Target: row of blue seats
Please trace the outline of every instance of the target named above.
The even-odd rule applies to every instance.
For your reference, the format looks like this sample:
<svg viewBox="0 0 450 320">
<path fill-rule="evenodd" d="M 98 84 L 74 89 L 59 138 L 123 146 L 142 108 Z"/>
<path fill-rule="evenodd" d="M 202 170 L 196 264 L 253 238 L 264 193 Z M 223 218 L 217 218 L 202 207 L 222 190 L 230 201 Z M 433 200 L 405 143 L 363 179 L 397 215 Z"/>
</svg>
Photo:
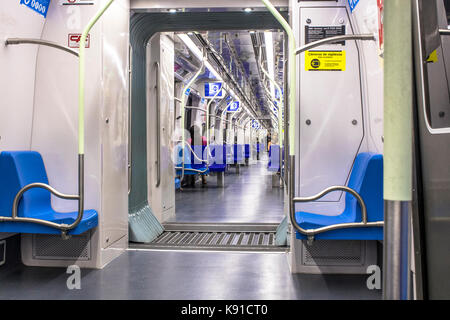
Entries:
<svg viewBox="0 0 450 320">
<path fill-rule="evenodd" d="M 13 200 L 19 190 L 29 184 L 38 182 L 48 184 L 48 180 L 44 164 L 40 154 L 32 151 L 25 151 L 7 152 L 0 152 L 0 175 L 2 179 L 0 186 L 0 216 L 11 216 Z M 354 190 L 363 198 L 367 208 L 367 217 L 369 222 L 383 221 L 383 155 L 370 153 L 361 153 L 356 157 L 350 177 L 348 186 Z M 50 192 L 44 189 L 32 189 L 24 193 L 19 203 L 18 210 L 18 216 L 45 220 L 57 223 L 71 224 L 77 218 L 77 212 L 59 213 L 52 209 Z M 361 222 L 361 209 L 356 199 L 350 194 L 346 194 L 345 201 L 345 208 L 342 213 L 336 216 L 330 216 L 323 213 L 298 211 L 295 216 L 297 223 L 304 229 L 314 229 L 335 224 Z M 328 239 L 341 240 L 345 239 L 360 240 L 383 240 L 383 231 L 381 227 L 356 227 L 329 231 L 316 235 L 315 239 Z M 43 225 L 26 222 L 0 222 L 0 232 L 59 234 L 59 230 Z M 67 233 L 74 235 L 81 234 L 98 225 L 98 213 L 94 210 L 85 210 L 80 225 Z M 307 239 L 305 235 L 296 230 L 296 239 Z"/>
<path fill-rule="evenodd" d="M 244 159 L 250 159 L 250 145 L 248 144 L 243 145 L 239 144 L 231 145 L 227 144 L 221 145 L 210 145 L 209 148 L 212 160 L 209 164 L 205 162 L 207 161 L 206 146 L 195 145 L 191 147 L 195 154 L 186 147 L 184 152 L 188 154 L 183 163 L 182 158 L 182 150 L 180 146 L 177 151 L 178 157 L 175 166 L 180 167 L 184 165 L 184 175 L 207 174 L 210 172 L 225 172 L 228 164 L 236 164 L 244 162 Z M 182 170 L 177 168 L 176 173 L 177 177 L 182 174 Z M 198 159 L 202 159 L 204 161 L 199 161 Z"/>
</svg>

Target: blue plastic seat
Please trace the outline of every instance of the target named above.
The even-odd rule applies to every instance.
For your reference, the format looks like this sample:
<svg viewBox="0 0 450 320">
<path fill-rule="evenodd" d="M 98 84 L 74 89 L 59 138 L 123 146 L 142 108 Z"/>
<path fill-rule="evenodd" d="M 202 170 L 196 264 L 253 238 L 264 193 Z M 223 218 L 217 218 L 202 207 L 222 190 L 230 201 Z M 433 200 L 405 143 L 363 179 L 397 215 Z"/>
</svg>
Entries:
<svg viewBox="0 0 450 320">
<path fill-rule="evenodd" d="M 353 166 L 348 186 L 356 191 L 362 198 L 366 205 L 368 222 L 384 221 L 383 196 L 383 160 L 382 155 L 371 153 L 360 153 L 357 157 Z M 345 209 L 341 214 L 334 216 L 304 212 L 296 212 L 296 222 L 304 229 L 314 229 L 335 224 L 358 222 L 362 221 L 360 207 L 355 197 L 348 193 L 345 194 Z M 340 229 L 325 232 L 315 235 L 315 239 L 352 240 L 383 240 L 383 227 L 360 227 Z M 306 239 L 308 238 L 296 230 L 296 239 Z"/>
<path fill-rule="evenodd" d="M 4 151 L 0 153 L 0 216 L 11 216 L 14 198 L 20 189 L 31 183 L 41 183 L 48 184 L 48 179 L 42 157 L 38 152 L 30 151 L 18 151 L 10 152 Z M 19 203 L 18 210 L 18 216 L 45 220 L 60 224 L 70 224 L 74 222 L 79 212 L 60 213 L 53 210 L 51 204 L 51 195 L 49 191 L 41 188 L 33 188 L 24 193 Z M 60 234 L 61 230 L 39 224 L 24 222 L 0 222 L 0 232 L 22 233 L 45 234 Z M 94 210 L 85 210 L 81 221 L 77 227 L 69 231 L 68 234 L 75 235 L 81 234 L 90 229 L 98 226 L 98 213 Z"/>
<path fill-rule="evenodd" d="M 269 154 L 268 171 L 274 172 L 278 172 L 280 169 L 280 156 L 279 158 L 280 150 L 280 146 L 278 145 L 271 145 L 269 148 Z"/>
<path fill-rule="evenodd" d="M 225 172 L 227 168 L 226 161 L 226 146 L 224 145 L 210 145 L 210 148 L 212 157 L 212 161 L 209 165 L 209 168 L 210 172 Z"/>
<path fill-rule="evenodd" d="M 200 161 L 196 159 L 194 155 L 186 145 L 185 148 L 185 161 L 182 161 L 182 148 L 179 144 L 176 148 L 175 152 L 178 152 L 177 160 L 175 162 L 176 167 L 180 167 L 184 166 L 184 175 L 193 175 L 200 174 L 205 175 L 209 173 L 209 170 L 206 163 Z M 198 158 L 203 159 L 204 151 L 206 146 L 191 146 Z M 182 173 L 182 169 L 176 169 L 176 175 L 181 177 Z"/>
<path fill-rule="evenodd" d="M 250 145 L 248 144 L 243 145 L 245 146 L 244 155 L 245 158 L 248 159 L 250 158 Z"/>
</svg>

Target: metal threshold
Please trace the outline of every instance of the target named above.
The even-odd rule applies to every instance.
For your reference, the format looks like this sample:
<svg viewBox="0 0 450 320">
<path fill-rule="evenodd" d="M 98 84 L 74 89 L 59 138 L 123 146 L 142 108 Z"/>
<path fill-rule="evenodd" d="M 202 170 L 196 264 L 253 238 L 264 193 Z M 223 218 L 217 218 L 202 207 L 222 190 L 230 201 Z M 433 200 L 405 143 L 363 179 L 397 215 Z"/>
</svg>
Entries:
<svg viewBox="0 0 450 320">
<path fill-rule="evenodd" d="M 286 252 L 288 247 L 275 246 L 275 237 L 277 224 L 232 223 L 169 223 L 164 224 L 165 232 L 152 242 L 147 244 L 135 243 L 130 243 L 130 249 L 143 249 L 174 250 L 203 250 L 226 251 L 278 252 Z"/>
</svg>

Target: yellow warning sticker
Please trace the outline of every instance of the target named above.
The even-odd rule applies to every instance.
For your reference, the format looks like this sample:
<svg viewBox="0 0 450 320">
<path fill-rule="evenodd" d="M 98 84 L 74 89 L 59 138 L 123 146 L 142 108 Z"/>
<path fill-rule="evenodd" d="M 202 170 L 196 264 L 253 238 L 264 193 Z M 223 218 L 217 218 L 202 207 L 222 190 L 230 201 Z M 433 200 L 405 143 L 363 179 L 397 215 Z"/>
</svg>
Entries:
<svg viewBox="0 0 450 320">
<path fill-rule="evenodd" d="M 305 51 L 305 71 L 345 71 L 346 63 L 346 58 L 345 51 Z"/>
<path fill-rule="evenodd" d="M 434 50 L 429 56 L 427 60 L 427 62 L 431 62 L 433 63 L 438 62 L 437 50 Z"/>
</svg>

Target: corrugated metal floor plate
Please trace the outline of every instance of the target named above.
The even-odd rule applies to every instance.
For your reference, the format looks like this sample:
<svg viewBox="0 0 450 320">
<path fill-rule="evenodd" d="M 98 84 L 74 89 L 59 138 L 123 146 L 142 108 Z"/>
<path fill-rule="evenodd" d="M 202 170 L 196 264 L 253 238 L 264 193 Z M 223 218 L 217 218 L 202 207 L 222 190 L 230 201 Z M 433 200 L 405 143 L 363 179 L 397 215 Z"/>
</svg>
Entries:
<svg viewBox="0 0 450 320">
<path fill-rule="evenodd" d="M 188 228 L 188 226 L 181 228 L 173 228 L 173 231 L 168 225 L 165 232 L 151 243 L 147 244 L 130 243 L 130 248 L 139 249 L 155 249 L 178 250 L 184 250 L 188 249 L 195 250 L 209 250 L 232 251 L 258 251 L 283 252 L 287 251 L 287 247 L 280 247 L 275 245 L 275 229 L 266 227 L 261 230 L 251 230 L 256 229 L 249 225 L 236 227 L 232 228 L 229 224 L 220 228 L 217 224 L 215 228 L 211 226 L 209 230 L 205 230 L 204 225 L 196 229 L 193 224 L 189 226 L 191 230 L 179 230 Z M 235 230 L 243 228 L 242 232 Z M 226 229 L 232 229 L 227 231 Z"/>
</svg>

